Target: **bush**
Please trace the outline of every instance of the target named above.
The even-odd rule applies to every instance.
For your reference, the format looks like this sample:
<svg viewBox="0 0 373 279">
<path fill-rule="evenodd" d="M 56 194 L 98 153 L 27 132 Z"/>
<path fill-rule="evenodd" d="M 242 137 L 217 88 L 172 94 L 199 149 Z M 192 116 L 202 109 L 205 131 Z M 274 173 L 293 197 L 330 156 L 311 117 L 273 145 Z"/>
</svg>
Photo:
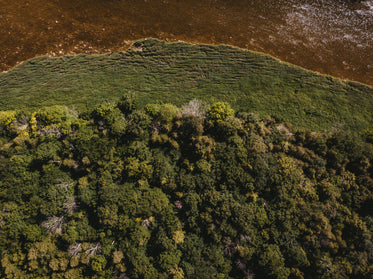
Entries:
<svg viewBox="0 0 373 279">
<path fill-rule="evenodd" d="M 218 121 L 222 121 L 225 120 L 228 116 L 232 116 L 234 115 L 234 111 L 230 106 L 228 103 L 224 102 L 216 102 L 218 103 L 214 103 L 210 108 L 207 113 L 209 118 L 212 120 Z"/>
<path fill-rule="evenodd" d="M 171 122 L 177 115 L 179 111 L 178 107 L 172 104 L 162 104 L 160 107 L 159 116 L 159 120 L 162 122 Z"/>
<path fill-rule="evenodd" d="M 158 104 L 147 104 L 144 108 L 147 114 L 154 118 L 157 118 L 159 114 L 160 110 L 160 105 Z"/>
<path fill-rule="evenodd" d="M 93 271 L 100 272 L 104 270 L 106 265 L 106 260 L 104 256 L 102 255 L 98 255 L 94 257 L 93 258 L 91 262 L 91 267 Z"/>
<path fill-rule="evenodd" d="M 131 93 L 129 93 L 122 96 L 117 105 L 117 107 L 121 110 L 123 114 L 127 115 L 131 113 L 137 109 L 137 101 L 135 97 L 135 94 Z"/>
<path fill-rule="evenodd" d="M 373 143 L 373 131 L 368 129 L 365 130 L 361 132 L 363 133 L 361 133 L 363 137 L 366 141 L 366 142 Z"/>
<path fill-rule="evenodd" d="M 161 104 L 163 105 L 155 104 L 149 104 L 145 106 L 145 111 L 152 117 L 156 120 L 157 120 L 164 123 L 171 122 L 177 115 L 179 111 L 178 107 L 172 104 L 166 103 L 168 104 Z"/>
<path fill-rule="evenodd" d="M 55 105 L 50 107 L 45 107 L 39 110 L 35 115 L 37 120 L 41 122 L 45 125 L 58 124 L 77 118 L 68 107 L 64 106 Z"/>
<path fill-rule="evenodd" d="M 14 111 L 0 111 L 0 127 L 7 129 L 13 122 L 16 118 L 16 112 Z"/>
</svg>

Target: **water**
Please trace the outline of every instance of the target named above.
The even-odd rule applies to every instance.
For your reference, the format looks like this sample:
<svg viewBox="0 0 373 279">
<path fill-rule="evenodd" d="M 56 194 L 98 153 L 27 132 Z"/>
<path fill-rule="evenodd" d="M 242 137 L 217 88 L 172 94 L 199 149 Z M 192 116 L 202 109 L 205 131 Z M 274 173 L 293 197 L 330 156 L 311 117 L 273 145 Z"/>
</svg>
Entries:
<svg viewBox="0 0 373 279">
<path fill-rule="evenodd" d="M 123 49 L 136 39 L 147 37 L 154 37 L 169 41 L 181 40 L 195 43 L 230 44 L 267 53 L 289 62 L 316 71 L 373 85 L 373 0 L 353 4 L 337 0 L 192 0 L 185 1 L 175 0 L 40 0 L 0 0 L 0 70 L 6 70 L 24 60 L 39 55 L 49 54 L 53 56 L 82 52 L 91 53 L 108 52 Z"/>
</svg>

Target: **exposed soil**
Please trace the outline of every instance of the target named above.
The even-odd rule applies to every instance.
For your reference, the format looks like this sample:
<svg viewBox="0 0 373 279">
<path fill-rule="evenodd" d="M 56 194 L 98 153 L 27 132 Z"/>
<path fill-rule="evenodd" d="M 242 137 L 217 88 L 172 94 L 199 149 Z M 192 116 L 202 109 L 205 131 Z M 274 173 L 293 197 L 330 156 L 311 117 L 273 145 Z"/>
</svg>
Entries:
<svg viewBox="0 0 373 279">
<path fill-rule="evenodd" d="M 312 70 L 373 85 L 373 18 L 372 1 L 368 0 L 362 4 L 344 4 L 334 0 L 314 1 L 264 0 L 260 1 L 236 0 L 190 0 L 186 1 L 176 0 L 52 0 L 0 0 L 0 71 L 7 70 L 23 61 L 36 56 L 48 54 L 54 56 L 76 53 L 96 53 L 111 52 L 125 49 L 134 40 L 146 37 L 153 37 L 168 41 L 183 41 L 215 44 L 224 43 L 268 53 L 281 59 Z"/>
</svg>

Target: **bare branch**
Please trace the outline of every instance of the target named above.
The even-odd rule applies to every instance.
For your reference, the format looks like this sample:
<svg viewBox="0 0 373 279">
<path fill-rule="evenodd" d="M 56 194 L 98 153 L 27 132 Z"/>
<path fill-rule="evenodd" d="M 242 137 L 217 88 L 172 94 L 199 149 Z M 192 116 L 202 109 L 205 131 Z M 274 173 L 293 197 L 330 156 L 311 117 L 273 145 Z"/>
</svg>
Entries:
<svg viewBox="0 0 373 279">
<path fill-rule="evenodd" d="M 64 217 L 62 216 L 63 217 L 51 216 L 53 217 L 48 217 L 48 219 L 41 224 L 42 227 L 46 229 L 51 233 L 60 235 L 62 232 L 62 225 L 64 221 Z"/>
<path fill-rule="evenodd" d="M 89 258 L 99 253 L 100 253 L 101 249 L 99 241 L 98 243 L 94 244 L 91 245 L 90 248 L 85 251 L 86 255 L 87 253 Z"/>
<path fill-rule="evenodd" d="M 70 246 L 69 249 L 69 256 L 74 257 L 72 256 L 77 256 L 82 249 L 81 244 L 82 243 L 78 243 L 76 242 Z"/>
<path fill-rule="evenodd" d="M 68 197 L 66 201 L 64 202 L 63 207 L 64 211 L 68 214 L 70 215 L 72 214 L 74 210 L 78 208 L 78 205 L 77 205 L 74 197 Z"/>
<path fill-rule="evenodd" d="M 62 179 L 59 179 L 57 184 L 54 185 L 61 187 L 60 188 L 65 190 L 67 191 L 69 187 L 73 185 L 75 183 L 73 182 L 68 182 Z"/>
<path fill-rule="evenodd" d="M 195 99 L 193 99 L 187 104 L 181 107 L 183 108 L 181 110 L 183 118 L 184 117 L 188 117 L 192 116 L 197 117 L 204 117 L 206 113 L 207 109 L 207 106 L 202 101 Z"/>
</svg>

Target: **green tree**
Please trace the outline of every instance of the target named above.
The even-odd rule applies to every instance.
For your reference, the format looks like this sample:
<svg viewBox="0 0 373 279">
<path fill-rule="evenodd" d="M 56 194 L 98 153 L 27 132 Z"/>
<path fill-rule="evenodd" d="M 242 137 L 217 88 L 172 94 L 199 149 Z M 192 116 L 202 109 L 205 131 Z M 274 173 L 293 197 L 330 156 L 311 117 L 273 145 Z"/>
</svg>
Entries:
<svg viewBox="0 0 373 279">
<path fill-rule="evenodd" d="M 232 116 L 234 115 L 234 111 L 228 103 L 224 102 L 219 102 L 212 104 L 211 107 L 210 107 L 207 112 L 207 117 L 208 115 L 209 119 L 217 121 L 222 121 L 226 119 L 227 117 Z"/>
</svg>

